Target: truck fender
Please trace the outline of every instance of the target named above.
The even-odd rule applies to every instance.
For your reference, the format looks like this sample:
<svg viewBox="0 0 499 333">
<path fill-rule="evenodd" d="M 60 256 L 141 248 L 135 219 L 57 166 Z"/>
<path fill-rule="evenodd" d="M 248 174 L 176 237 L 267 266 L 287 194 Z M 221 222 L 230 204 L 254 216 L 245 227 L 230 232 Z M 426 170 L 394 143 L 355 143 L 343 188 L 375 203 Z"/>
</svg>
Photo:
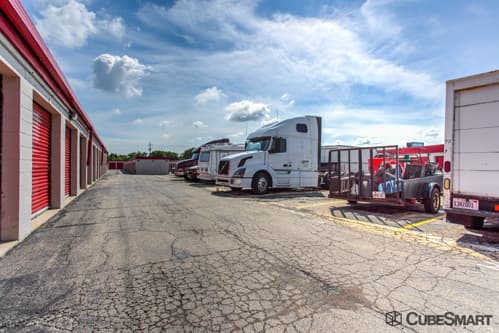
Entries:
<svg viewBox="0 0 499 333">
<path fill-rule="evenodd" d="M 271 172 L 268 172 L 270 171 L 265 169 L 262 169 L 255 171 L 251 177 L 252 179 L 257 173 L 262 172 L 267 174 L 270 180 L 270 184 L 272 188 L 274 184 L 273 183 L 273 176 Z"/>
<path fill-rule="evenodd" d="M 428 184 L 427 182 L 423 188 L 422 199 L 426 199 L 430 198 L 431 193 L 432 189 L 436 187 L 437 188 L 441 191 L 441 189 L 440 185 L 436 182 L 429 182 Z"/>
</svg>

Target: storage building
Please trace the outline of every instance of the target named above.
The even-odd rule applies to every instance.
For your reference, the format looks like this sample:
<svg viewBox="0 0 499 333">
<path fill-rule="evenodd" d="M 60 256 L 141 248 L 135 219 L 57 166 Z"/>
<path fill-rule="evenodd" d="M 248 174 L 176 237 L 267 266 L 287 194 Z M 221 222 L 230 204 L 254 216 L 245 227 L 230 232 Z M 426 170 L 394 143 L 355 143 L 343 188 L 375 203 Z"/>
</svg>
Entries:
<svg viewBox="0 0 499 333">
<path fill-rule="evenodd" d="M 33 219 L 48 210 L 62 208 L 69 197 L 78 195 L 81 191 L 94 182 L 107 170 L 107 152 L 92 123 L 78 101 L 69 84 L 19 0 L 1 0 L 0 5 L 0 150 L 0 182 L 1 186 L 0 217 L 0 240 L 20 240 L 27 236 L 32 230 Z"/>
<path fill-rule="evenodd" d="M 128 161 L 123 162 L 122 168 L 118 168 L 118 162 L 114 165 L 115 169 L 123 169 L 126 173 L 131 174 L 154 175 L 164 175 L 169 174 L 172 170 L 174 163 L 167 158 L 155 157 L 136 157 L 135 159 Z M 110 168 L 112 167 L 110 162 Z"/>
</svg>

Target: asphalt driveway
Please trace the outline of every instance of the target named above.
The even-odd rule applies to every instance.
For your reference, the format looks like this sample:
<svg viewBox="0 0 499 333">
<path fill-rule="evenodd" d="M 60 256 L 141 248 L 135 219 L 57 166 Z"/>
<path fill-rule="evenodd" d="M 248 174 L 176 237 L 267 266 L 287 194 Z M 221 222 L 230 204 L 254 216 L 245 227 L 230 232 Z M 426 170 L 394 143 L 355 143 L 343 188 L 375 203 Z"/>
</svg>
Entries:
<svg viewBox="0 0 499 333">
<path fill-rule="evenodd" d="M 467 325 L 466 330 L 495 331 L 499 330 L 499 266 L 495 261 L 446 248 L 438 248 L 410 240 L 362 230 L 309 213 L 266 204 L 244 197 L 218 195 L 169 176 L 150 176 L 107 174 L 104 178 L 75 200 L 64 210 L 0 260 L 0 331 L 109 330 L 202 331 L 288 331 L 328 332 L 335 331 L 443 331 L 464 330 L 463 325 L 447 326 L 410 325 L 405 318 L 411 310 L 419 315 L 437 315 L 449 312 L 460 315 L 492 315 L 489 325 Z M 402 313 L 402 326 L 390 326 L 385 323 L 385 313 L 394 310 Z"/>
</svg>

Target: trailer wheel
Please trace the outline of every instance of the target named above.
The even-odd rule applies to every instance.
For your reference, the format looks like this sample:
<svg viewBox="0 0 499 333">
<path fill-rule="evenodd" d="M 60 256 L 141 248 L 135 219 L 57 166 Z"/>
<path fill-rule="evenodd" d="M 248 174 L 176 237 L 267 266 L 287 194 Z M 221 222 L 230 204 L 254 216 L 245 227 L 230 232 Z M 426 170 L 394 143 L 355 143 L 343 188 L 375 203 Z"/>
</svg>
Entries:
<svg viewBox="0 0 499 333">
<path fill-rule="evenodd" d="M 470 220 L 470 229 L 474 229 L 479 230 L 483 228 L 484 222 L 484 218 L 482 217 L 473 216 Z"/>
<path fill-rule="evenodd" d="M 438 213 L 441 203 L 441 197 L 440 190 L 436 187 L 435 187 L 431 190 L 430 197 L 424 200 L 424 204 L 425 212 L 429 213 L 434 214 Z"/>
<path fill-rule="evenodd" d="M 253 177 L 252 182 L 252 191 L 254 194 L 261 195 L 267 193 L 269 187 L 270 181 L 269 177 L 266 173 L 262 172 L 259 172 Z"/>
</svg>

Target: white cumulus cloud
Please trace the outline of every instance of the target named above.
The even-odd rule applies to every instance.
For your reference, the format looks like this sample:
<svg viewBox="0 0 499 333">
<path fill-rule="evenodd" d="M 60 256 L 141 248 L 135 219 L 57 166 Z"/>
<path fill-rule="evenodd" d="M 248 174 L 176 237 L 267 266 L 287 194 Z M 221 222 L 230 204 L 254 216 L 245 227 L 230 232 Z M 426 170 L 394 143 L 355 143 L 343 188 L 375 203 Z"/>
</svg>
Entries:
<svg viewBox="0 0 499 333">
<path fill-rule="evenodd" d="M 118 108 L 116 108 L 112 110 L 112 114 L 117 116 L 122 115 L 122 111 Z"/>
<path fill-rule="evenodd" d="M 117 18 L 113 18 L 106 20 L 102 20 L 98 21 L 97 25 L 103 33 L 104 32 L 109 33 L 114 36 L 118 38 L 122 38 L 124 36 L 125 32 L 125 27 L 123 19 L 120 17 L 115 17 Z"/>
<path fill-rule="evenodd" d="M 166 120 L 164 120 L 159 123 L 160 127 L 168 127 L 170 125 L 170 121 Z"/>
<path fill-rule="evenodd" d="M 221 89 L 219 89 L 215 86 L 213 86 L 202 91 L 197 95 L 195 97 L 196 102 L 199 104 L 204 104 L 213 101 L 218 101 L 222 98 L 226 96 L 225 95 Z"/>
<path fill-rule="evenodd" d="M 140 63 L 138 59 L 130 57 L 126 55 L 122 56 L 116 56 L 108 54 L 102 54 L 94 60 L 93 70 L 94 72 L 94 79 L 93 81 L 94 87 L 108 92 L 117 93 L 128 97 L 133 96 L 140 96 L 142 93 L 142 88 L 138 85 L 139 80 L 147 76 L 150 68 L 147 66 Z"/>
<path fill-rule="evenodd" d="M 251 101 L 247 100 L 241 100 L 243 101 L 236 102 L 229 105 L 225 108 L 226 112 L 225 119 L 230 121 L 239 122 L 254 121 L 267 118 L 269 117 L 270 111 L 269 107 L 265 104 Z"/>
<path fill-rule="evenodd" d="M 378 138 L 358 137 L 360 138 L 357 138 L 354 144 L 354 145 L 358 146 L 362 146 L 375 145 L 381 144 L 382 140 Z"/>
<path fill-rule="evenodd" d="M 430 129 L 426 129 L 423 133 L 423 136 L 426 137 L 434 138 L 439 136 L 441 133 L 442 132 L 435 128 L 428 128 Z"/>
<path fill-rule="evenodd" d="M 36 18 L 35 21 L 36 26 L 41 35 L 48 41 L 62 47 L 75 48 L 81 47 L 85 45 L 89 37 L 102 33 L 109 34 L 115 37 L 121 38 L 124 34 L 125 28 L 122 17 L 98 19 L 96 13 L 87 9 L 84 3 L 73 0 L 69 0 L 58 3 L 49 4 L 41 13 L 41 18 Z"/>
<path fill-rule="evenodd" d="M 207 125 L 203 123 L 204 122 L 197 120 L 199 121 L 194 121 L 192 124 L 193 127 L 198 128 L 203 128 L 207 127 Z"/>
<path fill-rule="evenodd" d="M 133 119 L 132 124 L 136 125 L 140 125 L 143 124 L 143 120 L 140 118 L 138 118 L 134 120 Z"/>
</svg>

